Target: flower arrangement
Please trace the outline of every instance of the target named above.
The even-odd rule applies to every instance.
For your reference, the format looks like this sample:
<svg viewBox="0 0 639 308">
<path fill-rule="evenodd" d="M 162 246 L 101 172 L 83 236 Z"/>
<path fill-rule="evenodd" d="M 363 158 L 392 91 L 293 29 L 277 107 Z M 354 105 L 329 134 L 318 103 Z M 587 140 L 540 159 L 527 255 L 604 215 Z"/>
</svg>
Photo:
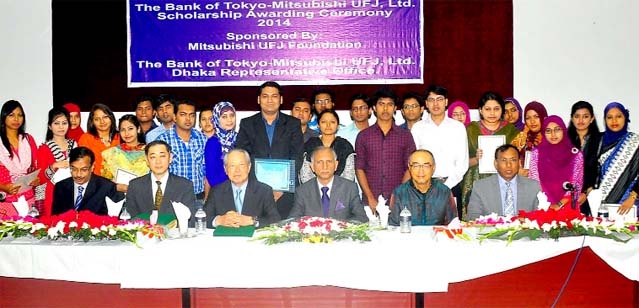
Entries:
<svg viewBox="0 0 639 308">
<path fill-rule="evenodd" d="M 505 217 L 494 214 L 480 217 L 469 225 L 479 227 L 478 238 L 480 242 L 486 239 L 501 239 L 509 242 L 524 238 L 534 240 L 540 237 L 547 237 L 557 240 L 563 236 L 580 236 L 585 235 L 608 238 L 621 242 L 628 242 L 637 231 L 638 222 L 612 221 L 600 218 L 588 217 L 575 210 L 565 209 L 560 211 L 550 210 L 537 210 L 529 212 L 519 211 L 518 217 Z"/>
<path fill-rule="evenodd" d="M 151 226 L 144 220 L 122 221 L 115 217 L 103 216 L 97 215 L 89 211 L 82 211 L 78 212 L 71 210 L 62 214 L 49 217 L 41 220 L 36 218 L 15 216 L 0 221 L 0 240 L 8 236 L 16 238 L 30 236 L 38 239 L 47 238 L 51 240 L 65 239 L 74 240 L 81 240 L 85 242 L 92 240 L 119 240 L 133 243 L 139 247 L 138 242 L 138 237 L 140 233 L 144 237 L 161 239 L 165 237 L 162 226 Z"/>
<path fill-rule="evenodd" d="M 280 226 L 272 226 L 263 228 L 255 238 L 255 240 L 263 240 L 265 244 L 272 245 L 287 242 L 326 243 L 342 240 L 349 239 L 362 242 L 371 240 L 369 236 L 369 228 L 368 224 L 355 224 L 327 218 L 306 216 L 296 220 L 290 221 Z"/>
</svg>

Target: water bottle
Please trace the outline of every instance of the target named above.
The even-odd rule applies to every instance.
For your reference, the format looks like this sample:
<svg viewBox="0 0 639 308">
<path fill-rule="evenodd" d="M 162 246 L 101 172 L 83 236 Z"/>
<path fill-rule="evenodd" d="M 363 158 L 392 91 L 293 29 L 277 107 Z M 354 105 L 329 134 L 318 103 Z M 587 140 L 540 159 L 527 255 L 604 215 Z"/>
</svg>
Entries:
<svg viewBox="0 0 639 308">
<path fill-rule="evenodd" d="M 601 218 L 608 219 L 609 215 L 607 204 L 602 203 L 599 207 L 598 210 L 597 217 Z"/>
<path fill-rule="evenodd" d="M 411 231 L 411 223 L 412 217 L 411 213 L 407 208 L 405 205 L 403 209 L 400 213 L 400 232 L 403 233 L 410 233 Z"/>
<path fill-rule="evenodd" d="M 206 231 L 206 214 L 202 207 L 198 207 L 198 208 L 195 214 L 195 220 L 196 218 L 195 225 L 195 229 L 196 233 L 205 233 Z"/>
<path fill-rule="evenodd" d="M 39 212 L 35 204 L 32 204 L 27 214 L 29 216 L 33 218 L 37 218 L 39 216 Z"/>
<path fill-rule="evenodd" d="M 127 221 L 131 219 L 131 216 L 129 212 L 128 212 L 126 207 L 124 207 L 123 206 L 122 211 L 119 217 L 120 220 Z"/>
</svg>

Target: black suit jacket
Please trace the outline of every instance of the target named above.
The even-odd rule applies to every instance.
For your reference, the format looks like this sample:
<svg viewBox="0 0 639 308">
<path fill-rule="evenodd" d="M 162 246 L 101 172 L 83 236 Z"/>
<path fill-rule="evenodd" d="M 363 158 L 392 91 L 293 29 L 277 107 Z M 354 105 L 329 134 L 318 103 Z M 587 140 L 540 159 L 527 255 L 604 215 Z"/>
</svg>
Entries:
<svg viewBox="0 0 639 308">
<path fill-rule="evenodd" d="M 180 202 L 187 206 L 191 211 L 192 214 L 189 220 L 189 226 L 194 226 L 195 202 L 195 197 L 193 183 L 189 180 L 183 177 L 169 173 L 159 212 L 161 214 L 175 214 L 171 201 Z M 153 188 L 151 178 L 151 172 L 145 175 L 132 180 L 129 183 L 125 205 L 131 216 L 134 217 L 140 214 L 150 214 L 155 208 L 154 203 L 155 197 L 153 193 Z"/>
<path fill-rule="evenodd" d="M 242 205 L 242 211 L 240 214 L 253 217 L 257 216 L 261 227 L 280 221 L 280 216 L 276 208 L 271 187 L 254 179 L 249 178 Z M 207 215 L 207 226 L 212 229 L 212 222 L 215 217 L 219 215 L 223 215 L 229 211 L 236 211 L 231 181 L 227 180 L 215 186 L 211 190 L 204 205 L 204 209 Z"/>
<path fill-rule="evenodd" d="M 298 174 L 302 164 L 303 149 L 304 144 L 300 121 L 296 118 L 290 116 L 279 112 L 279 117 L 275 127 L 272 143 L 269 146 L 269 142 L 261 112 L 249 117 L 241 120 L 239 132 L 236 141 L 235 147 L 246 150 L 251 156 L 252 161 L 256 158 L 267 158 L 295 160 L 296 166 L 296 174 Z"/>
<path fill-rule="evenodd" d="M 89 210 L 98 215 L 108 215 L 108 210 L 105 199 L 107 196 L 115 202 L 122 200 L 124 195 L 116 190 L 116 184 L 106 178 L 92 174 L 86 188 L 83 193 L 83 198 L 78 209 L 79 211 L 84 210 Z M 63 213 L 74 208 L 75 201 L 74 198 L 74 182 L 72 176 L 57 183 L 54 188 L 52 208 L 52 214 L 55 215 Z"/>
</svg>

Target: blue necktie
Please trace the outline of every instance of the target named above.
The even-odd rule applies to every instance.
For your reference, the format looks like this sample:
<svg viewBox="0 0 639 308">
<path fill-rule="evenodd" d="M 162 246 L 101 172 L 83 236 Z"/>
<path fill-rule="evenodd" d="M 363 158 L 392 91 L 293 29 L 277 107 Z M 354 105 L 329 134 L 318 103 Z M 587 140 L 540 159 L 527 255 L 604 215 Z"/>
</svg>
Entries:
<svg viewBox="0 0 639 308">
<path fill-rule="evenodd" d="M 75 201 L 74 208 L 77 211 L 79 209 L 81 201 L 83 197 L 83 193 L 84 187 L 82 186 L 78 186 L 78 192 L 77 197 Z"/>
<path fill-rule="evenodd" d="M 241 214 L 242 212 L 242 201 L 241 196 L 242 190 L 240 189 L 238 189 L 236 193 L 235 201 L 235 205 L 237 212 Z"/>
<path fill-rule="evenodd" d="M 325 186 L 321 188 L 322 194 L 321 200 L 322 204 L 324 217 L 328 217 L 329 210 L 330 204 L 330 200 L 328 195 L 327 192 L 329 189 L 329 188 Z"/>
</svg>

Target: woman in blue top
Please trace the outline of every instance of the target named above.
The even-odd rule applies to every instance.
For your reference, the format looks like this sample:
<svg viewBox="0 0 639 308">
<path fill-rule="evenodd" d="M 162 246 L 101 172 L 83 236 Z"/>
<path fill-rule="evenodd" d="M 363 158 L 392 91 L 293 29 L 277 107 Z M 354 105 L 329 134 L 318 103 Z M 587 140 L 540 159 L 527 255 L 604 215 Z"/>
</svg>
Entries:
<svg viewBox="0 0 639 308">
<path fill-rule="evenodd" d="M 227 152 L 234 148 L 237 136 L 236 127 L 236 111 L 233 105 L 229 102 L 220 102 L 213 107 L 213 123 L 215 127 L 215 132 L 214 136 L 208 139 L 205 149 L 205 158 L 206 178 L 210 186 L 213 187 L 227 180 L 228 178 L 224 170 L 223 157 Z"/>
</svg>

